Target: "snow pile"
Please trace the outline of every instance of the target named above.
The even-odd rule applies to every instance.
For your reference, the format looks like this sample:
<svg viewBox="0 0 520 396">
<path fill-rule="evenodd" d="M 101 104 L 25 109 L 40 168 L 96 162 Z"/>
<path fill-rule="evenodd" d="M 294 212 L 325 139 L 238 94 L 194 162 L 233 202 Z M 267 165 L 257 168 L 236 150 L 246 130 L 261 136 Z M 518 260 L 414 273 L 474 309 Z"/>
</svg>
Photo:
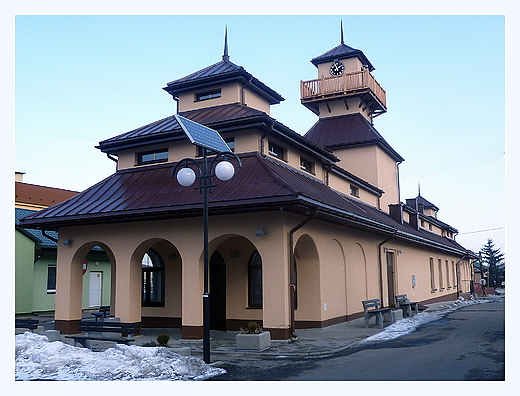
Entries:
<svg viewBox="0 0 520 396">
<path fill-rule="evenodd" d="M 421 312 L 416 315 L 399 320 L 389 326 L 383 331 L 367 338 L 361 342 L 364 343 L 386 341 L 392 340 L 411 333 L 417 329 L 420 326 L 426 323 L 441 319 L 443 317 L 447 314 L 461 308 L 475 304 L 488 302 L 491 300 L 475 299 L 466 300 L 460 296 L 459 299 L 449 305 L 443 306 L 438 310 Z"/>
<path fill-rule="evenodd" d="M 102 352 L 94 352 L 86 348 L 76 347 L 58 341 L 50 342 L 47 337 L 29 332 L 16 335 L 15 346 L 16 365 L 15 370 L 15 380 L 93 381 L 136 380 L 203 380 L 226 373 L 224 369 L 208 366 L 199 358 L 188 356 L 182 356 L 164 347 L 144 347 L 119 344 Z"/>
</svg>

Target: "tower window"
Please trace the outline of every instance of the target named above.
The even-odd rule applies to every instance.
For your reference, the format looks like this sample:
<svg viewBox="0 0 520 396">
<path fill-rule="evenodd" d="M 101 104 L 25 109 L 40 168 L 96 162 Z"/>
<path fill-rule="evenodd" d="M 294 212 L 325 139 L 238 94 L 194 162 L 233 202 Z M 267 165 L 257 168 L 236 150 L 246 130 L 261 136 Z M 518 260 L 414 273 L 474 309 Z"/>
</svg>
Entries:
<svg viewBox="0 0 520 396">
<path fill-rule="evenodd" d="M 221 93 L 221 89 L 216 89 L 218 90 L 209 91 L 195 94 L 195 101 L 202 101 L 216 98 L 220 98 L 222 94 Z"/>
<path fill-rule="evenodd" d="M 269 154 L 276 157 L 281 159 L 285 159 L 285 149 L 271 142 L 269 142 L 268 150 Z"/>
<path fill-rule="evenodd" d="M 300 169 L 301 169 L 312 174 L 314 170 L 313 167 L 313 163 L 310 161 L 302 157 L 300 157 Z"/>
<path fill-rule="evenodd" d="M 350 187 L 350 193 L 352 196 L 359 197 L 359 188 L 351 184 Z"/>
<path fill-rule="evenodd" d="M 168 159 L 168 149 L 157 149 L 159 150 L 150 151 L 146 152 L 138 153 L 138 157 L 137 161 L 138 165 L 149 164 L 153 163 L 166 162 Z"/>
</svg>

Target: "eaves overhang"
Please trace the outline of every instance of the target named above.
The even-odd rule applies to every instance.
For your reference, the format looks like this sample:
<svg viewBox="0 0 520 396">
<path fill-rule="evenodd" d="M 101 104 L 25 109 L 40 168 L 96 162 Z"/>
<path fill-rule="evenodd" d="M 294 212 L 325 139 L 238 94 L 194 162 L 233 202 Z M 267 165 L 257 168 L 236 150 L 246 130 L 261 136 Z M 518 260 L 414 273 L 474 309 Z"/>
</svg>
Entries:
<svg viewBox="0 0 520 396">
<path fill-rule="evenodd" d="M 164 87 L 163 89 L 175 98 L 178 98 L 180 94 L 190 92 L 209 89 L 214 86 L 232 83 L 239 83 L 247 87 L 268 101 L 270 105 L 278 104 L 285 99 L 278 93 L 266 85 L 246 71 L 242 69 L 214 75 L 207 76 L 192 80 L 173 82 Z"/>
</svg>

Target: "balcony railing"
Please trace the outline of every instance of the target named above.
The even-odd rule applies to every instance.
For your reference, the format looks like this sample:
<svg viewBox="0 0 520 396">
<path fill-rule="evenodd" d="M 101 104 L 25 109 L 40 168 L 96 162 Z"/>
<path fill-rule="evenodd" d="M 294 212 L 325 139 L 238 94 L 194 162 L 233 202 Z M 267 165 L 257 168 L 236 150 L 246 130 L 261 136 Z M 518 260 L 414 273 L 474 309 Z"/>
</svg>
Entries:
<svg viewBox="0 0 520 396">
<path fill-rule="evenodd" d="M 308 100 L 317 99 L 326 96 L 347 93 L 354 93 L 358 91 L 369 89 L 373 95 L 386 110 L 386 91 L 380 85 L 367 69 L 362 71 L 345 74 L 341 76 L 325 77 L 317 79 L 305 81 L 301 81 L 301 100 Z"/>
</svg>

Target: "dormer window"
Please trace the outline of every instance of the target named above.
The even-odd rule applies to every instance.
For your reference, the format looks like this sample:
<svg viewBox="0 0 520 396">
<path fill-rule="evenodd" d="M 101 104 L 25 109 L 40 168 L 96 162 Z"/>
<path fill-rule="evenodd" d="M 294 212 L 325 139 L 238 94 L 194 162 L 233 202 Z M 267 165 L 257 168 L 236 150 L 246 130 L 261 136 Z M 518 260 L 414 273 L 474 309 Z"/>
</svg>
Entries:
<svg viewBox="0 0 520 396">
<path fill-rule="evenodd" d="M 199 93 L 195 94 L 195 101 L 202 101 L 216 98 L 220 98 L 222 95 L 221 90 L 220 88 L 211 91 L 207 91 L 202 93 Z"/>
<path fill-rule="evenodd" d="M 280 159 L 285 159 L 285 149 L 271 142 L 269 142 L 268 150 L 269 154 Z"/>
<path fill-rule="evenodd" d="M 137 155 L 137 164 L 140 165 L 150 164 L 163 162 L 167 162 L 168 158 L 168 149 L 164 148 L 166 149 L 161 149 L 150 151 L 139 153 Z"/>
<path fill-rule="evenodd" d="M 300 169 L 310 173 L 313 173 L 314 169 L 313 168 L 313 163 L 310 161 L 302 157 L 300 157 Z"/>
</svg>

